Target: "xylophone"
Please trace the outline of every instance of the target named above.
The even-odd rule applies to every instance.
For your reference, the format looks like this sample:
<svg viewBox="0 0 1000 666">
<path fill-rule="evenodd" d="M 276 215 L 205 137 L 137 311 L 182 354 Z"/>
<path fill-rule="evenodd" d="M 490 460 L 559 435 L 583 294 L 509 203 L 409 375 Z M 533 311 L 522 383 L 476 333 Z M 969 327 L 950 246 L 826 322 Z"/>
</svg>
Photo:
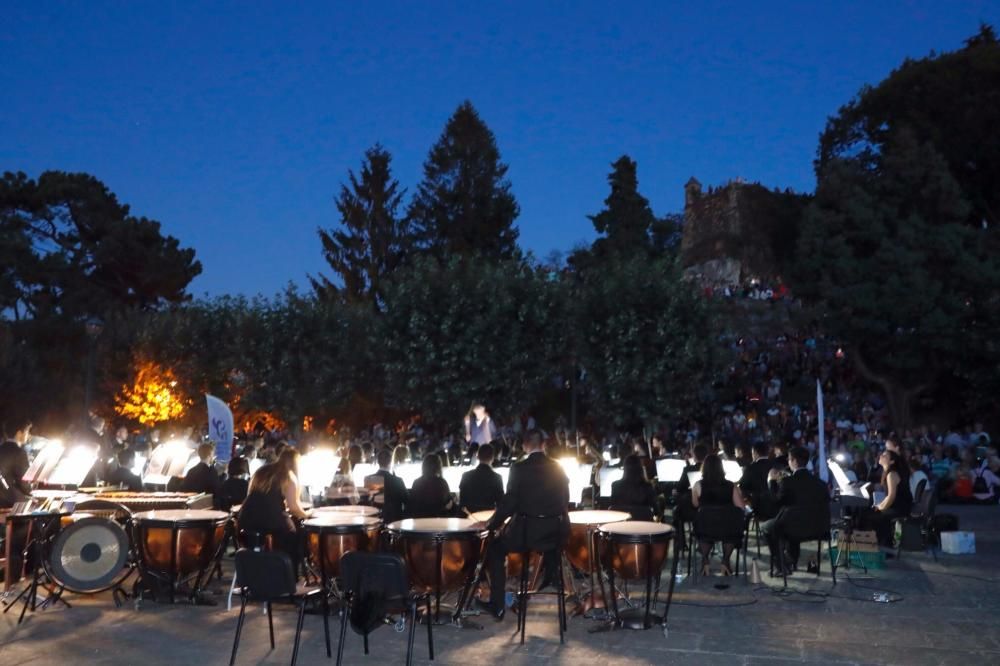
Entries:
<svg viewBox="0 0 1000 666">
<path fill-rule="evenodd" d="M 157 510 L 212 509 L 213 500 L 212 495 L 205 493 L 163 492 L 142 492 L 111 490 L 100 488 L 86 488 L 80 490 L 91 498 L 119 504 L 134 512 Z"/>
</svg>

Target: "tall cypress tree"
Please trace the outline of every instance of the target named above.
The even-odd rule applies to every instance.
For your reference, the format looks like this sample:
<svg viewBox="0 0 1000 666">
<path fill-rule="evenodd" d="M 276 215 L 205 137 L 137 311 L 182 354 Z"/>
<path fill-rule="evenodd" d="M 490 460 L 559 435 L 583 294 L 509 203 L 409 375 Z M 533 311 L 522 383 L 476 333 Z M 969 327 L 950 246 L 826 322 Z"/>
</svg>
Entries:
<svg viewBox="0 0 1000 666">
<path fill-rule="evenodd" d="M 589 216 L 597 232 L 605 235 L 595 242 L 595 251 L 599 254 L 603 253 L 619 255 L 651 250 L 651 232 L 657 220 L 650 207 L 648 200 L 638 192 L 637 163 L 625 154 L 612 164 L 612 171 L 607 178 L 612 191 L 605 200 L 605 209 L 595 215 Z"/>
<path fill-rule="evenodd" d="M 454 256 L 474 256 L 481 259 L 502 260 L 516 256 L 518 232 L 513 223 L 519 213 L 519 207 L 511 191 L 511 184 L 506 178 L 508 167 L 502 163 L 493 133 L 482 120 L 470 102 L 465 101 L 458 108 L 447 123 L 441 136 L 432 148 L 424 165 L 424 177 L 411 204 L 408 216 L 421 246 L 441 260 Z"/>
<path fill-rule="evenodd" d="M 391 154 L 380 145 L 376 145 L 366 151 L 359 176 L 349 171 L 349 184 L 342 185 L 335 205 L 341 216 L 341 229 L 318 230 L 325 260 L 344 283 L 340 287 L 323 276 L 310 279 L 318 296 L 329 299 L 340 296 L 349 302 L 367 302 L 377 307 L 383 295 L 383 284 L 388 275 L 401 264 L 412 243 L 406 221 L 397 213 L 404 193 L 391 173 Z"/>
</svg>

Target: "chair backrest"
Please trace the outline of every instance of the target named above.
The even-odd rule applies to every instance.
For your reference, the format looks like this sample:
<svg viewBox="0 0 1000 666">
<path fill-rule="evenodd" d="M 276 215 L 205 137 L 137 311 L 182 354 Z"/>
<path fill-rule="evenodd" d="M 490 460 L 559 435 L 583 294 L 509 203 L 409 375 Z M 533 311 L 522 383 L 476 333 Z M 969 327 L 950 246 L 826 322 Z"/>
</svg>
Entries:
<svg viewBox="0 0 1000 666">
<path fill-rule="evenodd" d="M 340 561 L 342 589 L 356 596 L 372 589 L 371 584 L 376 580 L 380 591 L 385 598 L 389 599 L 406 597 L 410 589 L 406 567 L 402 556 L 394 553 L 372 553 L 364 551 L 351 551 L 344 554 Z"/>
<path fill-rule="evenodd" d="M 829 504 L 804 505 L 785 507 L 780 511 L 778 518 L 783 534 L 792 540 L 803 541 L 829 538 L 831 521 Z"/>
<path fill-rule="evenodd" d="M 742 541 L 742 536 L 746 523 L 744 511 L 733 505 L 706 506 L 702 505 L 697 511 L 693 522 L 696 535 L 700 537 L 721 540 L 728 542 Z"/>
<path fill-rule="evenodd" d="M 920 503 L 922 499 L 925 492 L 928 481 L 925 477 L 919 481 L 916 486 L 913 494 L 913 498 L 914 506 Z"/>
<path fill-rule="evenodd" d="M 273 600 L 292 595 L 296 593 L 296 576 L 291 559 L 287 553 L 280 551 L 257 551 L 241 548 L 236 552 L 235 559 L 237 581 L 241 587 L 246 588 L 249 598 L 260 601 Z"/>
<path fill-rule="evenodd" d="M 349 594 L 351 600 L 350 611 L 350 624 L 356 633 L 366 635 L 383 625 L 389 607 L 398 608 L 409 593 L 409 585 L 403 558 L 397 554 L 383 553 L 371 553 L 363 551 L 352 551 L 345 554 L 341 560 L 341 576 L 343 589 Z"/>
<path fill-rule="evenodd" d="M 932 488 L 923 492 L 919 500 L 916 500 L 911 511 L 911 517 L 926 520 L 931 520 L 936 509 L 937 499 L 936 489 Z"/>
</svg>

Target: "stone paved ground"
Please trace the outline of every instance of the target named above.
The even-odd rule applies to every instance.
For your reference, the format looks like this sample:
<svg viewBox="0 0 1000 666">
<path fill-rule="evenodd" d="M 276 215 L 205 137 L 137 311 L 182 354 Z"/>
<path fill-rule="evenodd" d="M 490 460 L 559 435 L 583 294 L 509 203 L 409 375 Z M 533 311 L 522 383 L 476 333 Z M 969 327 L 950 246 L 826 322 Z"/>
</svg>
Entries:
<svg viewBox="0 0 1000 666">
<path fill-rule="evenodd" d="M 593 621 L 571 618 L 565 647 L 559 645 L 554 606 L 541 603 L 529 614 L 528 637 L 524 647 L 511 637 L 515 623 L 511 615 L 500 625 L 485 619 L 483 631 L 442 626 L 435 629 L 436 664 L 654 664 L 787 664 L 791 663 L 1000 664 L 1000 510 L 996 507 L 941 507 L 960 516 L 963 527 L 976 530 L 977 555 L 967 556 L 940 555 L 936 564 L 929 554 L 907 554 L 888 568 L 865 577 L 857 568 L 843 574 L 833 588 L 827 572 L 821 581 L 806 573 L 793 576 L 793 587 L 800 592 L 829 593 L 827 597 L 796 593 L 784 598 L 740 580 L 724 591 L 713 588 L 717 580 L 679 584 L 670 616 L 668 638 L 658 630 L 589 634 Z M 0 617 L 0 664 L 141 664 L 226 664 L 238 613 L 219 608 L 147 604 L 139 611 L 114 608 L 108 594 L 76 600 L 73 609 L 47 610 L 28 617 L 18 628 L 14 611 Z M 282 664 L 289 660 L 295 616 L 289 611 L 275 612 L 278 648 L 270 653 L 265 618 L 259 611 L 249 616 L 237 664 Z M 345 662 L 352 664 L 403 663 L 406 637 L 385 628 L 372 635 L 372 656 L 363 657 L 360 637 L 348 632 Z M 326 664 L 320 618 L 307 616 L 299 664 Z M 890 604 L 870 602 L 871 588 L 890 590 L 903 598 Z M 427 663 L 425 634 L 418 632 L 415 663 Z M 765 576 L 764 582 L 774 588 L 781 583 Z"/>
</svg>

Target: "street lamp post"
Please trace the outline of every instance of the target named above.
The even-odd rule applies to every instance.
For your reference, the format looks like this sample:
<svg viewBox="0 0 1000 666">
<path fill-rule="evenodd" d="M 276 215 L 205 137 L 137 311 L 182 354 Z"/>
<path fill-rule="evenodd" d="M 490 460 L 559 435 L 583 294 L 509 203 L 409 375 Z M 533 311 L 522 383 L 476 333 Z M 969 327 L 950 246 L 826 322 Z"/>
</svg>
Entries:
<svg viewBox="0 0 1000 666">
<path fill-rule="evenodd" d="M 95 358 L 96 354 L 96 343 L 104 329 L 104 325 L 103 321 L 97 318 L 90 318 L 85 323 L 85 330 L 88 340 L 88 355 L 87 360 L 84 405 L 84 415 L 85 419 L 89 419 L 93 391 Z"/>
</svg>

